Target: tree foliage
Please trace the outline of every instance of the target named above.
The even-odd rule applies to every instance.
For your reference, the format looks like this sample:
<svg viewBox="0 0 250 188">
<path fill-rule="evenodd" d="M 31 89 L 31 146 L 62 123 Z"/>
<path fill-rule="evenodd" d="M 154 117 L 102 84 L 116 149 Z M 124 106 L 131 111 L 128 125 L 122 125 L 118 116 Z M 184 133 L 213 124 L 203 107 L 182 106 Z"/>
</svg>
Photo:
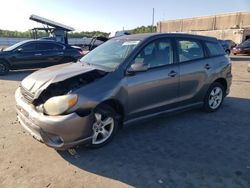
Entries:
<svg viewBox="0 0 250 188">
<path fill-rule="evenodd" d="M 151 25 L 147 26 L 144 26 L 138 27 L 134 29 L 128 30 L 128 32 L 132 34 L 147 33 L 151 33 L 156 32 L 156 26 L 152 26 Z"/>
<path fill-rule="evenodd" d="M 18 31 L 16 31 L 4 30 L 0 29 L 0 37 L 4 37 L 23 38 L 32 38 L 32 31 L 30 30 L 22 32 Z M 93 31 L 89 32 L 84 31 L 80 32 L 70 32 L 68 36 L 70 37 L 68 38 L 81 38 L 85 37 L 102 36 L 107 36 L 111 33 L 109 33 L 98 31 Z M 149 33 L 156 32 L 156 26 L 142 26 L 134 29 L 128 30 L 127 31 L 132 34 L 143 33 Z M 38 33 L 38 37 L 47 37 L 48 35 L 48 33 L 41 31 L 39 32 Z"/>
<path fill-rule="evenodd" d="M 71 38 L 80 38 L 87 37 L 102 36 L 106 36 L 108 37 L 110 33 L 103 32 L 99 31 L 86 32 L 82 31 L 83 32 L 73 32 L 69 33 L 68 37 L 69 36 Z"/>
</svg>

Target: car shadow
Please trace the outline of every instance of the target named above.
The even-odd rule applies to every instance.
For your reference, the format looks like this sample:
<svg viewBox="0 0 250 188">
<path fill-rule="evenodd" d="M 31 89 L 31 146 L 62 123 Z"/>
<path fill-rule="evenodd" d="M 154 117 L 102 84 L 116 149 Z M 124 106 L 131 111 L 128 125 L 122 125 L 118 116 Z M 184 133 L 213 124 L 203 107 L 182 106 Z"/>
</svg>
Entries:
<svg viewBox="0 0 250 188">
<path fill-rule="evenodd" d="M 37 70 L 35 69 L 29 69 L 27 70 L 19 70 L 11 71 L 6 75 L 0 76 L 0 80 L 18 81 L 21 81 L 22 80 L 27 76 Z"/>
<path fill-rule="evenodd" d="M 250 56 L 245 55 L 243 56 L 230 56 L 231 61 L 250 61 Z"/>
<path fill-rule="evenodd" d="M 240 179 L 242 184 L 250 185 L 250 152 L 249 147 L 250 137 L 249 135 L 250 129 L 249 123 L 250 119 L 250 100 L 231 97 L 227 97 L 221 109 L 214 113 L 206 113 L 198 109 L 170 115 L 164 115 L 145 121 L 124 127 L 116 136 L 113 141 L 104 147 L 97 149 L 88 149 L 82 146 L 76 148 L 74 153 L 66 151 L 58 151 L 59 155 L 71 164 L 83 170 L 137 187 L 199 187 L 204 186 L 204 182 L 210 187 L 217 187 L 214 185 L 225 185 L 229 182 L 232 187 L 238 184 L 234 184 L 233 179 Z"/>
</svg>

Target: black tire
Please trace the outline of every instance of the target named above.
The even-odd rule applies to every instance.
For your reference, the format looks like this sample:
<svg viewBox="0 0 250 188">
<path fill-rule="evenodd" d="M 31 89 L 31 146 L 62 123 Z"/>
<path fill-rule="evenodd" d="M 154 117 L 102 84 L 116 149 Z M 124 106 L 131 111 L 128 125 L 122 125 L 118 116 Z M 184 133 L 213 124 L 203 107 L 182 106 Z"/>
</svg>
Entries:
<svg viewBox="0 0 250 188">
<path fill-rule="evenodd" d="M 223 85 L 217 82 L 214 82 L 209 88 L 205 96 L 204 101 L 204 105 L 203 107 L 205 111 L 210 112 L 214 112 L 218 110 L 221 106 L 223 103 L 225 95 L 225 89 Z M 220 88 L 222 93 L 222 96 L 221 100 L 219 104 L 216 108 L 212 108 L 210 104 L 209 103 L 211 99 L 212 101 L 211 97 L 212 97 L 211 95 L 212 91 L 216 88 Z"/>
<path fill-rule="evenodd" d="M 4 75 L 8 74 L 9 70 L 9 64 L 6 62 L 0 60 L 0 75 Z"/>
<path fill-rule="evenodd" d="M 99 148 L 105 145 L 111 141 L 115 135 L 118 130 L 119 124 L 119 119 L 117 118 L 118 116 L 114 109 L 111 107 L 107 105 L 99 105 L 94 111 L 94 113 L 98 113 L 102 115 L 103 119 L 104 118 L 110 117 L 113 118 L 113 123 L 114 121 L 112 132 L 108 138 L 103 142 L 99 144 L 93 143 L 93 139 L 92 138 L 90 145 L 89 143 L 88 147 L 93 148 Z M 96 122 L 93 122 L 93 126 L 92 129 L 94 127 L 94 123 Z M 93 129 L 93 136 L 95 131 Z"/>
<path fill-rule="evenodd" d="M 237 55 L 237 53 L 233 53 L 233 55 Z"/>
</svg>

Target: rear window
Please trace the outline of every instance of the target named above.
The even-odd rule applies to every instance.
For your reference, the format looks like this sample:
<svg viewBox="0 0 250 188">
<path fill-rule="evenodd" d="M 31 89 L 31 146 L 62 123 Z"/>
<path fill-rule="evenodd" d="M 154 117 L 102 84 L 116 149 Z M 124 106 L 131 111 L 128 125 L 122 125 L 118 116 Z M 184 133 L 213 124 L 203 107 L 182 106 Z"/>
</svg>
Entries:
<svg viewBox="0 0 250 188">
<path fill-rule="evenodd" d="M 205 43 L 208 49 L 211 56 L 213 56 L 224 55 L 225 53 L 224 49 L 223 48 L 219 43 L 207 42 Z"/>
</svg>

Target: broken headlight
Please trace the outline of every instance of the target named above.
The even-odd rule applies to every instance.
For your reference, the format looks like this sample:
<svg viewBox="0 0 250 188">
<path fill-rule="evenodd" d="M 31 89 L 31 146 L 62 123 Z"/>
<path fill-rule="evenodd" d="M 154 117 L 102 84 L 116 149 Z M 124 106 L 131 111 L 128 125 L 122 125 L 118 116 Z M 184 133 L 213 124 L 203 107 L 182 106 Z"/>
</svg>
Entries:
<svg viewBox="0 0 250 188">
<path fill-rule="evenodd" d="M 49 115 L 59 115 L 64 113 L 74 106 L 77 103 L 78 97 L 76 94 L 70 94 L 66 95 L 53 97 L 49 99 L 44 103 L 43 108 L 45 113 Z"/>
</svg>

